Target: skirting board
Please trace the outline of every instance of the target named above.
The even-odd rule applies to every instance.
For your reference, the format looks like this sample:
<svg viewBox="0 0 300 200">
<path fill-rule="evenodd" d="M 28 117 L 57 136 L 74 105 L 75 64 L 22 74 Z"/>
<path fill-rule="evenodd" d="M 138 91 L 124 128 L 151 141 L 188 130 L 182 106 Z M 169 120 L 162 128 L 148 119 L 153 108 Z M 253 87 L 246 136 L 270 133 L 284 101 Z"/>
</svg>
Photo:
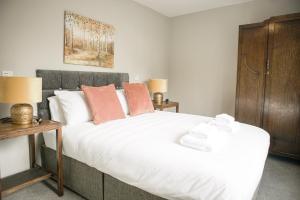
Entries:
<svg viewBox="0 0 300 200">
<path fill-rule="evenodd" d="M 71 190 L 87 199 L 92 200 L 167 200 L 149 193 L 120 181 L 100 171 L 85 164 L 67 156 L 63 155 L 64 175 L 64 185 Z M 47 147 L 44 144 L 41 148 L 42 166 L 48 170 L 54 173 L 56 172 L 56 151 Z M 252 200 L 256 200 L 257 194 L 260 186 L 258 186 Z M 119 170 L 122 170 L 121 166 Z"/>
</svg>

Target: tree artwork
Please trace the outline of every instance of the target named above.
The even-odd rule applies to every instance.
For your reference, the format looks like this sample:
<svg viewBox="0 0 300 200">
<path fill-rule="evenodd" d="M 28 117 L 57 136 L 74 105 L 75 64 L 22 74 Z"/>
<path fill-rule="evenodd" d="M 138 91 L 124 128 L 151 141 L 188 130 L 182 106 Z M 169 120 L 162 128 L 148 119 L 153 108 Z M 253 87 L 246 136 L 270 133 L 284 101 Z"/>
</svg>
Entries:
<svg viewBox="0 0 300 200">
<path fill-rule="evenodd" d="M 71 64 L 85 65 L 105 67 L 112 68 L 114 64 L 114 32 L 115 30 L 113 26 L 96 21 L 92 19 L 75 14 L 71 12 L 66 11 L 65 14 L 64 41 L 64 63 Z"/>
</svg>

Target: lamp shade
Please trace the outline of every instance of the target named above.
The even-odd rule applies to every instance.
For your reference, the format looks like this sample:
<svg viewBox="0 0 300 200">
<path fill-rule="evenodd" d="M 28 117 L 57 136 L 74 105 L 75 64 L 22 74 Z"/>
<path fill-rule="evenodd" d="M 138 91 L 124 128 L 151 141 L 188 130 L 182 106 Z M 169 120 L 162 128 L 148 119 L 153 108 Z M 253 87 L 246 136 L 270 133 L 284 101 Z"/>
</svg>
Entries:
<svg viewBox="0 0 300 200">
<path fill-rule="evenodd" d="M 167 79 L 150 79 L 148 84 L 149 90 L 150 92 L 155 93 L 157 92 L 162 93 L 167 92 Z"/>
<path fill-rule="evenodd" d="M 0 77 L 0 103 L 18 104 L 19 103 L 34 103 L 41 102 L 42 100 L 42 78 L 22 77 Z"/>
</svg>

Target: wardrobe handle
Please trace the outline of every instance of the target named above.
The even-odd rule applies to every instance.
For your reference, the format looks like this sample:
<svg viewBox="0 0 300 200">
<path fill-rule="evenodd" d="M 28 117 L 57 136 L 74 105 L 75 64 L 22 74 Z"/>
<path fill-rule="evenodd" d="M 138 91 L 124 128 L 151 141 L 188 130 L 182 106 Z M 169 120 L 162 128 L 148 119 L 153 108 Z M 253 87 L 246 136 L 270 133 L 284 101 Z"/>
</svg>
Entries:
<svg viewBox="0 0 300 200">
<path fill-rule="evenodd" d="M 270 73 L 270 63 L 268 58 L 267 61 L 267 70 L 266 75 L 269 75 Z"/>
</svg>

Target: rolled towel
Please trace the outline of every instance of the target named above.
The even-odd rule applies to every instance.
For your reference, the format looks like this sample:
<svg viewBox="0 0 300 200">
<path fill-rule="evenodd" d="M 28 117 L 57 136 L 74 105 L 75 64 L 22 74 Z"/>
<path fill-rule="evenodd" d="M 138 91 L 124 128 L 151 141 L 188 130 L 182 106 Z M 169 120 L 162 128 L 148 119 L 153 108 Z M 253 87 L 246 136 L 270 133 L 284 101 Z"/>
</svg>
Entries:
<svg viewBox="0 0 300 200">
<path fill-rule="evenodd" d="M 235 120 L 235 118 L 227 114 L 223 114 L 225 113 L 217 115 L 216 116 L 215 118 L 217 123 L 222 124 L 230 124 L 234 122 Z"/>
<path fill-rule="evenodd" d="M 207 152 L 212 151 L 212 150 L 211 146 L 207 143 L 207 139 L 202 139 L 194 137 L 189 134 L 187 134 L 182 137 L 181 136 L 180 143 L 184 146 L 189 147 L 194 149 Z"/>
<path fill-rule="evenodd" d="M 228 123 L 224 123 L 220 122 L 215 119 L 214 119 L 210 121 L 209 124 L 214 126 L 218 128 L 217 129 L 222 131 L 229 132 L 234 132 L 238 130 L 239 128 L 239 122 L 233 121 L 235 122 Z"/>
<path fill-rule="evenodd" d="M 223 114 L 216 115 L 215 119 L 211 121 L 210 125 L 211 124 L 212 124 L 216 126 L 221 130 L 228 132 L 232 132 L 236 131 L 239 127 L 239 123 L 235 121 L 235 118 L 227 114 Z"/>
</svg>

